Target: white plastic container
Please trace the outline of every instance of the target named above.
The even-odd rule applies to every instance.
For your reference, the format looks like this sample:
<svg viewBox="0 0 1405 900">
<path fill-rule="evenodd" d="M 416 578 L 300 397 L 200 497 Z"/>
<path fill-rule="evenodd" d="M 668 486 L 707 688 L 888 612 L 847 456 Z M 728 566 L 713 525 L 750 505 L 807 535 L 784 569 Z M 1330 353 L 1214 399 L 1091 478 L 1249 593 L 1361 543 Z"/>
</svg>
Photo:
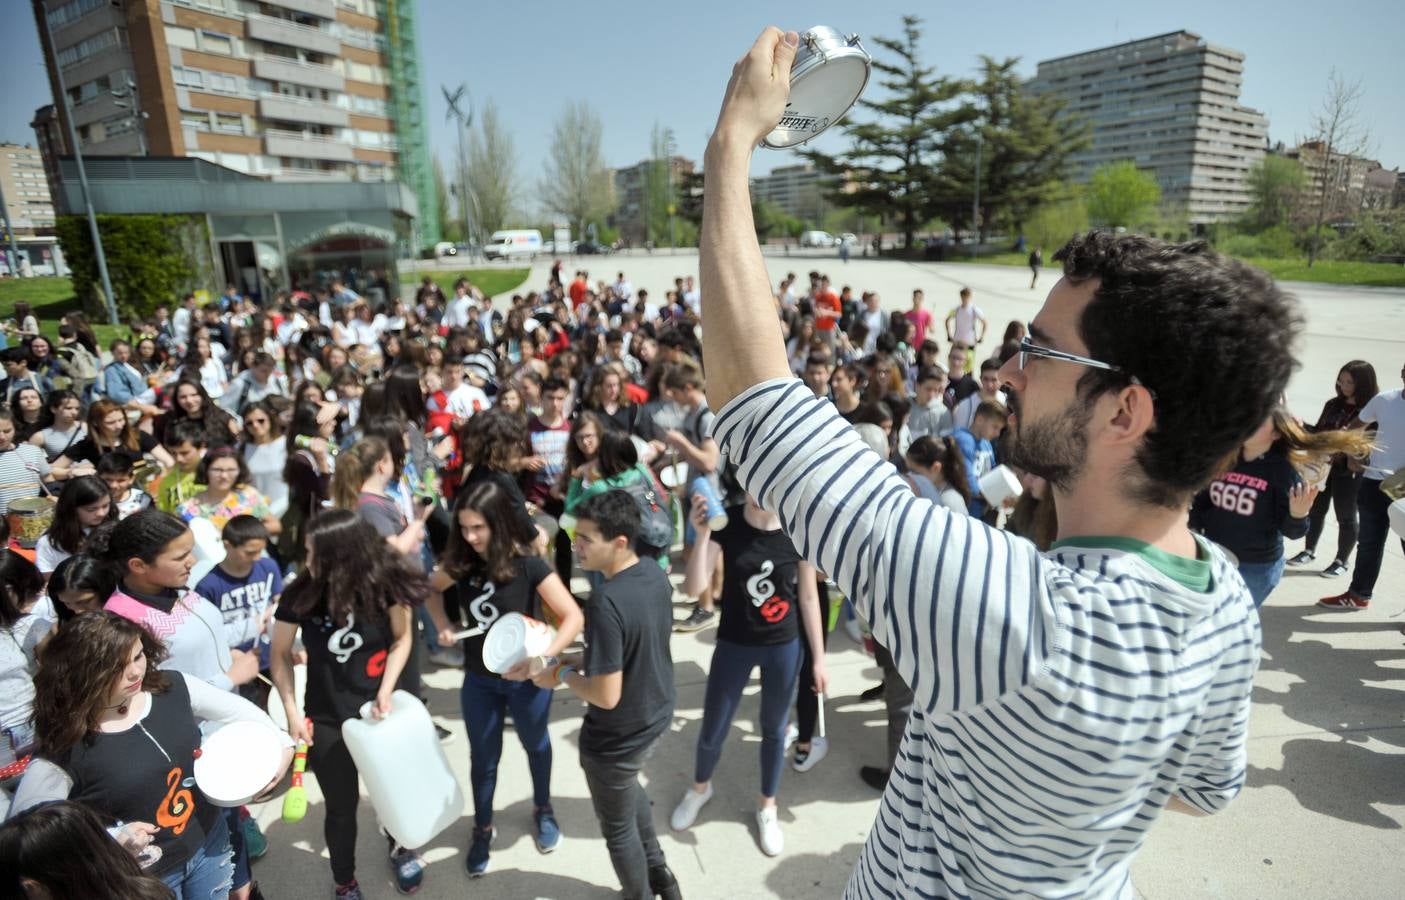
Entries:
<svg viewBox="0 0 1405 900">
<path fill-rule="evenodd" d="M 187 523 L 194 537 L 193 553 L 195 562 L 190 573 L 188 585 L 192 590 L 215 566 L 224 561 L 226 554 L 220 531 L 207 518 L 197 518 Z"/>
<path fill-rule="evenodd" d="M 361 707 L 361 717 L 344 721 L 341 732 L 381 823 L 400 845 L 412 849 L 424 846 L 461 817 L 464 804 L 463 792 L 447 761 L 431 719 L 423 704 L 410 693 L 397 690 L 392 694 L 392 710 L 384 719 L 372 719 L 370 702 Z"/>
<path fill-rule="evenodd" d="M 1403 540 L 1405 540 L 1405 499 L 1400 499 L 1393 502 L 1388 508 L 1388 517 L 1392 530 Z"/>
<path fill-rule="evenodd" d="M 482 655 L 484 665 L 492 672 L 503 674 L 522 661 L 543 654 L 552 641 L 553 631 L 547 624 L 518 613 L 507 613 L 497 620 L 489 630 L 483 642 Z"/>
<path fill-rule="evenodd" d="M 273 722 L 278 728 L 286 731 L 288 724 L 284 707 L 280 693 L 276 690 L 270 690 L 266 705 L 266 710 Z M 305 696 L 307 680 L 307 665 L 295 665 L 293 669 L 294 681 L 294 693 L 298 709 L 305 709 Z"/>
<path fill-rule="evenodd" d="M 1022 486 L 1018 478 L 1012 470 L 1001 464 L 985 474 L 979 481 L 980 492 L 987 502 L 993 507 L 998 507 L 1007 500 L 1017 498 L 1022 494 Z"/>
</svg>

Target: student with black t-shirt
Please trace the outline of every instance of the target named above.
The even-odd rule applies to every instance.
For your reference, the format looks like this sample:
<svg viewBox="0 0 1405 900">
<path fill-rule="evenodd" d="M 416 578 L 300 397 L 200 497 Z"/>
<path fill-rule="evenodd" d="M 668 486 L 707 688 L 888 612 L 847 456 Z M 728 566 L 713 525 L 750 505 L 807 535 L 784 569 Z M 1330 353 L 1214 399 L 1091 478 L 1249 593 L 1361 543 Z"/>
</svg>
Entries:
<svg viewBox="0 0 1405 900">
<path fill-rule="evenodd" d="M 16 792 L 12 815 L 53 800 L 69 799 L 85 805 L 113 825 L 114 837 L 180 897 L 223 897 L 229 892 L 233 873 L 227 815 L 207 800 L 194 781 L 193 764 L 201 743 L 200 721 L 219 722 L 254 721 L 273 727 L 267 715 L 249 702 L 190 675 L 158 668 L 168 652 L 159 639 L 144 626 L 109 611 L 89 611 L 70 620 L 49 641 L 34 680 L 36 753 Z M 292 759 L 292 741 L 286 739 L 274 786 Z"/>
<path fill-rule="evenodd" d="M 700 494 L 693 498 L 692 519 L 698 534 L 699 550 L 689 563 L 684 591 L 689 594 L 707 576 L 718 555 L 724 560 L 720 623 L 706 690 L 702 727 L 697 744 L 694 782 L 674 811 L 671 822 L 674 831 L 688 829 L 713 794 L 711 779 L 742 693 L 755 667 L 761 670 L 760 733 L 761 788 L 756 819 L 761 847 L 768 856 L 778 855 L 784 847 L 775 802 L 784 761 L 787 716 L 802 662 L 801 623 L 813 658 L 813 690 L 821 695 L 828 687 L 816 570 L 798 555 L 775 514 L 766 512 L 748 495 L 744 505 L 729 509 L 727 526 L 713 533 L 708 526 L 707 501 Z"/>
<path fill-rule="evenodd" d="M 667 865 L 654 828 L 651 803 L 638 776 L 671 721 L 676 696 L 670 647 L 672 587 L 663 571 L 651 560 L 641 560 L 633 550 L 640 525 L 640 512 L 633 498 L 625 491 L 614 490 L 587 499 L 576 508 L 576 551 L 582 569 L 599 572 L 607 579 L 590 595 L 584 658 L 572 656 L 534 676 L 536 685 L 550 689 L 562 683 L 588 704 L 579 739 L 581 764 L 612 863 L 627 898 L 681 898 L 677 882 Z"/>
<path fill-rule="evenodd" d="M 373 700 L 373 715 L 380 717 L 390 710 L 391 697 L 411 655 L 414 608 L 430 591 L 426 580 L 405 555 L 391 548 L 374 527 L 350 510 L 332 508 L 317 515 L 306 529 L 304 570 L 291 582 L 275 612 L 271 657 L 273 678 L 285 708 L 289 735 L 309 742 L 308 764 L 317 777 L 326 802 L 325 832 L 338 899 L 359 900 L 362 896 L 354 874 L 359 794 L 357 768 L 341 735 L 341 722 L 358 717 L 361 705 Z M 412 849 L 400 847 L 390 838 L 390 858 L 401 892 L 414 891 L 422 880 L 423 863 Z M 305 710 L 298 709 L 293 677 L 293 642 L 300 628 L 307 655 Z"/>
<path fill-rule="evenodd" d="M 490 846 L 495 837 L 493 802 L 505 720 L 509 713 L 528 758 L 533 785 L 535 840 L 540 853 L 552 852 L 561 841 L 550 799 L 552 752 L 548 730 L 552 692 L 526 680 L 547 666 L 543 657 L 528 660 L 501 676 L 489 670 L 481 659 L 485 634 L 502 615 L 515 612 L 541 621 L 548 610 L 560 625 L 544 656 L 554 658 L 574 641 L 585 621 L 580 608 L 550 564 L 529 551 L 536 532 L 522 527 L 515 499 L 493 481 L 483 481 L 458 494 L 452 516 L 457 527 L 450 534 L 443 559 L 432 574 L 428 607 L 442 646 L 452 646 L 460 623 L 452 623 L 444 613 L 442 592 L 453 587 L 472 621 L 466 623 L 475 633 L 461 642 L 466 669 L 461 692 L 461 708 L 469 742 L 475 825 L 465 864 L 470 876 L 481 876 L 488 870 Z"/>
</svg>

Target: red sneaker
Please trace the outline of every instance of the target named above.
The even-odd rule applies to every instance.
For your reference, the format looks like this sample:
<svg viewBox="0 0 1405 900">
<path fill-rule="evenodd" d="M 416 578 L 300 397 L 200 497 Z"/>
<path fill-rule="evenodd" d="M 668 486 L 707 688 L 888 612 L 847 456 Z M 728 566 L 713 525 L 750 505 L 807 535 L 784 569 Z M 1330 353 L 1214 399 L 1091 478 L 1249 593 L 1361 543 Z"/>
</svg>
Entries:
<svg viewBox="0 0 1405 900">
<path fill-rule="evenodd" d="M 1341 594 L 1320 599 L 1316 605 L 1322 608 L 1339 611 L 1356 611 L 1368 608 L 1370 600 L 1356 595 L 1349 590 Z"/>
</svg>

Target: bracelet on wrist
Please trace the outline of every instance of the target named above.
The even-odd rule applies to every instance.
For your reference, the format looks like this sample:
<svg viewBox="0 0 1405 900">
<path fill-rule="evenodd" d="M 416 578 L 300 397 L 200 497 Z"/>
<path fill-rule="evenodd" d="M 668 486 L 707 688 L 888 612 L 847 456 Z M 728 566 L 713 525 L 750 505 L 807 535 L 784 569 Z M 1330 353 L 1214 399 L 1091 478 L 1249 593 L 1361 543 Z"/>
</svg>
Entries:
<svg viewBox="0 0 1405 900">
<path fill-rule="evenodd" d="M 567 673 L 573 673 L 577 671 L 575 667 L 571 665 L 563 663 L 556 668 L 556 680 L 558 684 L 565 684 L 565 678 Z"/>
</svg>

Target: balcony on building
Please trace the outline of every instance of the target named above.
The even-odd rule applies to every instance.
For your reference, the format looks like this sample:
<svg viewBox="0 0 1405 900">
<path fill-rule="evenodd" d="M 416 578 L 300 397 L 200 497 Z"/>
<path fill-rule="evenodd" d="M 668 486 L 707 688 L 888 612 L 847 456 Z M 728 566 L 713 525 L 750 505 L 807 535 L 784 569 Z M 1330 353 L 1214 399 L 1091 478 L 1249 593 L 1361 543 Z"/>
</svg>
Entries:
<svg viewBox="0 0 1405 900">
<path fill-rule="evenodd" d="M 315 16 L 328 20 L 335 19 L 335 0 L 263 0 L 267 5 L 276 6 L 283 9 Z"/>
<path fill-rule="evenodd" d="M 289 157 L 348 162 L 354 159 L 353 149 L 349 143 L 331 138 L 305 134 L 300 132 L 271 129 L 264 129 L 265 151 L 268 155 L 278 157 Z"/>
<path fill-rule="evenodd" d="M 262 94 L 258 101 L 258 115 L 264 118 L 337 127 L 346 127 L 349 121 L 349 112 L 327 101 L 315 100 L 280 94 Z"/>
<path fill-rule="evenodd" d="M 301 48 L 319 53 L 336 55 L 340 53 L 341 41 L 329 31 L 277 18 L 251 13 L 247 17 L 247 34 L 249 38 Z"/>
<path fill-rule="evenodd" d="M 328 90 L 341 91 L 345 90 L 345 77 L 339 72 L 328 66 L 316 65 L 269 57 L 261 57 L 253 59 L 253 72 L 256 77 L 277 82 L 284 82 Z"/>
</svg>

